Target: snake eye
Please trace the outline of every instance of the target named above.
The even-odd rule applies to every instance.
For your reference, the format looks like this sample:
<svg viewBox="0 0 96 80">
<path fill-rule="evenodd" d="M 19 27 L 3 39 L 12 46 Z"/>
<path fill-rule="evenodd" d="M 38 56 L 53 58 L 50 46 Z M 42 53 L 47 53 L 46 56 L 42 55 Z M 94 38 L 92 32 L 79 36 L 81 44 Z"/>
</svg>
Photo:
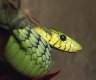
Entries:
<svg viewBox="0 0 96 80">
<path fill-rule="evenodd" d="M 60 37 L 61 40 L 64 41 L 66 40 L 66 37 L 63 33 Z"/>
</svg>

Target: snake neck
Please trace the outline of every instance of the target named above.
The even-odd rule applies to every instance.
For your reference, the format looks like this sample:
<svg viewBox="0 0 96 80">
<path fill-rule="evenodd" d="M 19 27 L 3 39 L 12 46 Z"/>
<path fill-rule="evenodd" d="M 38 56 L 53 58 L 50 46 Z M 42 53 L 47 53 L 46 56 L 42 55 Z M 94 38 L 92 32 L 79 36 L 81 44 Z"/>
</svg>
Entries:
<svg viewBox="0 0 96 80">
<path fill-rule="evenodd" d="M 46 28 L 42 28 L 39 26 L 38 26 L 34 28 L 37 33 L 38 31 L 39 35 L 41 35 L 45 40 L 46 41 L 50 44 L 52 45 L 51 41 L 52 43 L 52 35 L 51 31 L 50 31 Z"/>
</svg>

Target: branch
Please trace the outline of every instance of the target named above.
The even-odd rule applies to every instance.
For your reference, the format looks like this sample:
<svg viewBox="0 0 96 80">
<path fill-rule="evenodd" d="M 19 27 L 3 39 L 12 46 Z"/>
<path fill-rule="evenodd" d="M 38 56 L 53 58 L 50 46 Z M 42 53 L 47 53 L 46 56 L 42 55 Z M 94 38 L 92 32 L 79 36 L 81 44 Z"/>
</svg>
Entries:
<svg viewBox="0 0 96 80">
<path fill-rule="evenodd" d="M 29 9 L 25 9 L 27 10 L 24 10 L 24 12 L 26 16 L 29 20 L 34 26 L 40 26 L 39 22 L 32 18 L 30 13 Z"/>
</svg>

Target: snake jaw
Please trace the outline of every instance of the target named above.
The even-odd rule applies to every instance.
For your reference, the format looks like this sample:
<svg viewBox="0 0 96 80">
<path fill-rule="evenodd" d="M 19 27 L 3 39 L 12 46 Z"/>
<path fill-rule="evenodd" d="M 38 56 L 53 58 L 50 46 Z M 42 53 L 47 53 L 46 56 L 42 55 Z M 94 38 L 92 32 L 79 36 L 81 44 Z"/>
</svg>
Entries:
<svg viewBox="0 0 96 80">
<path fill-rule="evenodd" d="M 66 35 L 67 37 L 67 39 L 70 44 L 69 43 L 70 47 L 68 51 L 71 52 L 77 52 L 83 49 L 82 48 L 82 47 L 78 42 Z"/>
<path fill-rule="evenodd" d="M 81 50 L 82 50 L 82 46 L 79 44 L 77 43 L 73 44 L 75 43 L 71 43 L 71 48 L 67 51 L 72 52 L 77 52 Z"/>
<path fill-rule="evenodd" d="M 66 35 L 66 41 L 65 42 L 61 42 L 61 44 L 63 48 L 64 49 L 59 49 L 67 52 L 71 52 L 71 53 L 80 51 L 81 49 L 82 51 L 82 46 L 77 42 L 73 39 Z"/>
</svg>

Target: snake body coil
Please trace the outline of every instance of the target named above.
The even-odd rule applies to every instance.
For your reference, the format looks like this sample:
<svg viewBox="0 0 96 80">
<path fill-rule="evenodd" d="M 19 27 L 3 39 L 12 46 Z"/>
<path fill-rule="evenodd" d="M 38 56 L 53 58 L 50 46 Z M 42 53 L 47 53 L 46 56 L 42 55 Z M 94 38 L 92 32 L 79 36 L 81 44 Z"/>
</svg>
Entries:
<svg viewBox="0 0 96 80">
<path fill-rule="evenodd" d="M 33 77 L 38 77 L 42 76 L 47 73 L 49 72 L 51 66 L 50 61 L 51 63 L 51 49 L 49 44 L 36 32 L 29 26 L 28 26 L 23 29 L 21 29 L 13 30 L 14 35 L 11 35 L 11 36 L 6 47 L 5 58 L 7 58 L 7 61 L 12 64 L 12 66 L 16 68 L 17 70 L 18 71 L 30 77 L 35 76 Z"/>
<path fill-rule="evenodd" d="M 81 47 L 77 42 L 70 38 L 66 35 L 60 32 L 50 28 L 51 29 L 43 29 L 39 27 L 32 28 L 30 25 L 29 21 L 25 18 L 22 18 L 20 15 L 20 20 L 17 19 L 12 22 L 13 24 L 14 22 L 13 27 L 15 26 L 15 28 L 13 29 L 7 44 L 5 49 L 5 53 L 4 56 L 7 61 L 19 72 L 29 77 L 34 77 L 39 78 L 45 75 L 50 71 L 51 67 L 51 50 L 50 45 L 60 50 L 64 51 L 73 52 L 78 52 L 76 51 L 81 50 Z"/>
</svg>

